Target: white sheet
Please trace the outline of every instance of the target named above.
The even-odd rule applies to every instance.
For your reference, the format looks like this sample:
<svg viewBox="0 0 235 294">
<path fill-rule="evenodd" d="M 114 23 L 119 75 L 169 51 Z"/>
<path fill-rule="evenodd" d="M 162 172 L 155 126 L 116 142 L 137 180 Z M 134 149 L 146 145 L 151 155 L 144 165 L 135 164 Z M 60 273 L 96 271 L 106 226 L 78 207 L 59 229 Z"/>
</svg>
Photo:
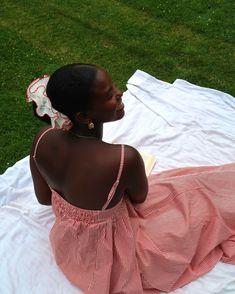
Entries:
<svg viewBox="0 0 235 294">
<path fill-rule="evenodd" d="M 198 165 L 214 165 L 232 162 L 235 158 L 235 99 L 226 93 L 193 85 L 183 80 L 177 80 L 172 84 L 158 80 L 144 72 L 138 70 L 129 80 L 127 85 L 128 89 L 123 98 L 126 114 L 121 121 L 105 124 L 104 129 L 104 141 L 128 144 L 141 150 L 151 152 L 157 156 L 158 162 L 153 171 L 153 173 L 171 168 Z M 34 193 L 29 169 L 28 156 L 8 169 L 0 178 L 0 294 L 7 294 L 56 294 L 78 294 L 83 292 L 70 284 L 57 267 L 53 258 L 48 238 L 49 231 L 54 221 L 51 207 L 43 206 L 37 203 Z M 199 279 L 171 293 L 178 294 L 204 294 L 215 293 L 226 294 L 235 293 L 235 266 L 220 262 L 213 270 Z"/>
</svg>

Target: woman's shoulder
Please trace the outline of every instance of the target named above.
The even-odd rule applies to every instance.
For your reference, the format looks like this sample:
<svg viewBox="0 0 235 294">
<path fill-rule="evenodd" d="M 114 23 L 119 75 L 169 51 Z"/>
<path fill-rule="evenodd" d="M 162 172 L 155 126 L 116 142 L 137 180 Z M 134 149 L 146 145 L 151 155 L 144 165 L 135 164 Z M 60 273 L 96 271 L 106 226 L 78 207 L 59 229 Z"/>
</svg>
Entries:
<svg viewBox="0 0 235 294">
<path fill-rule="evenodd" d="M 36 134 L 34 138 L 33 144 L 36 144 L 39 139 L 43 136 L 47 134 L 47 139 L 51 140 L 49 139 L 53 137 L 55 138 L 59 136 L 65 132 L 64 130 L 60 129 L 53 128 L 50 126 L 44 126 L 43 128 L 42 126 Z"/>
<path fill-rule="evenodd" d="M 125 144 L 124 146 L 125 154 L 125 158 L 127 162 L 132 163 L 134 160 L 134 162 L 140 159 L 141 157 L 141 156 L 137 149 L 132 146 L 128 145 Z"/>
<path fill-rule="evenodd" d="M 140 155 L 137 149 L 132 146 L 127 144 L 116 144 L 103 142 L 106 146 L 112 150 L 121 150 L 122 145 L 124 146 L 124 151 L 125 159 L 130 160 L 134 160 L 138 157 L 140 156 Z"/>
<path fill-rule="evenodd" d="M 30 154 L 31 156 L 35 155 L 35 149 L 40 140 L 40 137 L 43 136 L 44 133 L 49 131 L 50 127 L 51 126 L 46 126 L 39 129 L 39 130 L 34 137 L 31 147 L 31 150 Z"/>
<path fill-rule="evenodd" d="M 64 130 L 59 129 L 55 129 L 48 126 L 44 127 L 42 127 L 35 136 L 31 149 L 30 156 L 35 157 L 38 159 L 50 159 L 50 157 L 57 154 L 59 149 L 60 150 L 65 149 L 66 141 L 68 141 L 64 139 L 65 135 L 66 135 Z"/>
<path fill-rule="evenodd" d="M 45 141 L 49 142 L 57 138 L 61 137 L 62 134 L 66 132 L 65 131 L 61 129 L 52 128 L 51 126 L 45 126 L 41 128 L 40 128 L 38 132 L 36 134 L 34 138 L 33 143 L 32 145 L 34 146 L 40 141 L 43 136 L 44 138 L 43 142 L 44 141 Z"/>
<path fill-rule="evenodd" d="M 123 145 L 124 147 L 124 164 L 126 168 L 125 169 L 130 171 L 132 172 L 141 165 L 143 165 L 143 161 L 142 157 L 138 151 L 137 149 L 130 145 L 126 144 L 109 144 L 110 145 L 106 148 L 110 148 L 110 152 L 109 152 L 107 152 L 107 156 L 110 153 L 111 153 L 111 157 L 116 158 L 117 158 L 118 161 L 120 158 L 121 146 Z"/>
</svg>

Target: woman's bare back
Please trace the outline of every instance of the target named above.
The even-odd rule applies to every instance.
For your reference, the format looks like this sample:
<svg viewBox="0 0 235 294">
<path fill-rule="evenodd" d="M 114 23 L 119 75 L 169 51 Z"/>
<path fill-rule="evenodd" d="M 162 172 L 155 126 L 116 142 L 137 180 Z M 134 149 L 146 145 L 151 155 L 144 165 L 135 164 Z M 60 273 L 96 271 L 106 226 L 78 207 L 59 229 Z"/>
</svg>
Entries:
<svg viewBox="0 0 235 294">
<path fill-rule="evenodd" d="M 58 130 L 52 130 L 47 133 L 41 141 L 36 155 L 37 165 L 41 173 L 44 177 L 47 183 L 55 190 L 67 201 L 75 206 L 85 209 L 100 210 L 106 201 L 110 191 L 117 178 L 120 165 L 121 155 L 121 145 L 115 144 L 109 144 L 95 138 L 81 138 L 66 131 Z M 109 209 L 117 204 L 128 190 L 131 168 L 126 168 L 132 157 L 133 149 L 131 146 L 125 145 L 124 164 L 122 174 L 114 196 L 108 206 Z"/>
</svg>

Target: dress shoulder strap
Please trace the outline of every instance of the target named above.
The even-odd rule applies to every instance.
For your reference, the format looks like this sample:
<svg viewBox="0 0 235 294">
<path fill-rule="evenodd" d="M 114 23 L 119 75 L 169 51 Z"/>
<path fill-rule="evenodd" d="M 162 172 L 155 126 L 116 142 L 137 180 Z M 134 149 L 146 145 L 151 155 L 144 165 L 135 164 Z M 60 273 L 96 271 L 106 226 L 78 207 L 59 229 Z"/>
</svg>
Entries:
<svg viewBox="0 0 235 294">
<path fill-rule="evenodd" d="M 42 133 L 37 140 L 34 150 L 33 158 L 35 159 L 36 158 L 36 154 L 37 152 L 38 146 L 41 140 L 45 134 L 53 129 L 54 128 L 49 128 L 44 131 Z"/>
<path fill-rule="evenodd" d="M 124 146 L 122 143 L 121 148 L 121 157 L 119 169 L 117 177 L 117 179 L 113 185 L 108 195 L 107 201 L 105 203 L 102 208 L 102 210 L 105 210 L 111 201 L 116 191 L 117 187 L 119 183 L 120 178 L 122 173 L 124 162 Z"/>
</svg>

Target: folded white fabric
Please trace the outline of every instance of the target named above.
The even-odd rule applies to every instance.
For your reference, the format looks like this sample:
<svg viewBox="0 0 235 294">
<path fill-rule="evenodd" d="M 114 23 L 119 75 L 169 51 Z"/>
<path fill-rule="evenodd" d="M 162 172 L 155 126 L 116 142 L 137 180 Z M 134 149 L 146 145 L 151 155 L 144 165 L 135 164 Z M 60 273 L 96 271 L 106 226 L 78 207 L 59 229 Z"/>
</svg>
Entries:
<svg viewBox="0 0 235 294">
<path fill-rule="evenodd" d="M 235 150 L 234 146 L 235 138 L 235 99 L 231 96 L 225 93 L 212 89 L 199 87 L 182 80 L 177 80 L 172 84 L 160 81 L 149 75 L 139 70 L 129 79 L 127 86 L 128 90 L 123 101 L 126 102 L 126 115 L 121 121 L 108 124 L 106 128 L 107 139 L 120 140 L 124 143 L 129 143 L 141 149 L 151 150 L 159 158 L 159 162 L 155 170 L 158 171 L 178 167 L 210 164 L 214 165 L 232 162 L 235 160 Z M 126 133 L 122 134 L 125 127 Z"/>
<path fill-rule="evenodd" d="M 234 113 L 235 105 L 235 100 L 232 96 L 216 90 L 200 87 L 178 79 L 172 84 L 161 81 L 139 70 L 128 81 L 124 99 L 126 116 L 120 121 L 104 124 L 104 141 L 122 143 L 131 145 L 142 151 L 146 151 L 156 155 L 158 161 L 153 173 L 171 168 L 187 166 L 224 164 L 235 160 L 235 117 Z M 39 205 L 34 194 L 29 167 L 28 156 L 7 170 L 0 178 L 0 275 L 1 279 L 0 288 L 0 294 L 25 294 L 29 293 L 40 294 L 52 294 L 56 293 L 67 294 L 83 293 L 69 283 L 57 267 L 53 258 L 48 237 L 54 218 L 51 207 Z M 199 279 L 171 293 L 190 294 L 204 294 L 217 293 L 224 294 L 235 293 L 235 266 L 220 262 L 213 270 Z"/>
</svg>

